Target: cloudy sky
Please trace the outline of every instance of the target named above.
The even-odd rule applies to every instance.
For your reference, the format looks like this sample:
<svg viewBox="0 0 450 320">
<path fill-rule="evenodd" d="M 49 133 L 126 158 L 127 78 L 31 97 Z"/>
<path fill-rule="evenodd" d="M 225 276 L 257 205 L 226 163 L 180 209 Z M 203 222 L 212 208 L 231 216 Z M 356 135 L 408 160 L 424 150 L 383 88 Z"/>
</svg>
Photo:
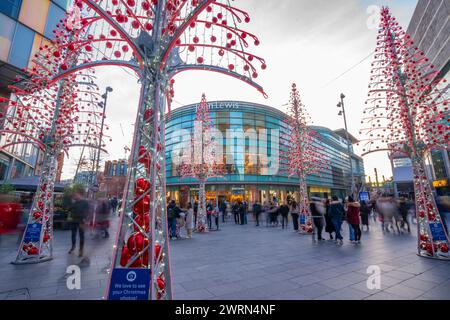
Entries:
<svg viewBox="0 0 450 320">
<path fill-rule="evenodd" d="M 174 108 L 187 104 L 199 102 L 203 91 L 209 100 L 242 100 L 265 104 L 284 110 L 283 105 L 288 101 L 291 83 L 296 82 L 300 90 L 301 96 L 315 125 L 325 126 L 334 129 L 343 128 L 343 119 L 337 115 L 337 105 L 341 91 L 347 96 L 345 100 L 349 130 L 357 138 L 366 95 L 371 61 L 376 39 L 375 6 L 388 5 L 402 26 L 406 29 L 418 0 L 239 0 L 234 0 L 235 6 L 245 10 L 250 13 L 252 20 L 245 28 L 259 36 L 262 44 L 252 52 L 266 58 L 268 69 L 260 73 L 259 82 L 265 89 L 270 98 L 265 99 L 256 90 L 236 80 L 220 75 L 201 72 L 181 73 L 176 79 Z M 100 87 L 112 86 L 114 90 L 109 99 L 106 120 L 110 127 L 109 133 L 114 140 L 106 145 L 109 152 L 104 159 L 117 159 L 125 157 L 124 146 L 131 146 L 131 139 L 139 95 L 139 85 L 135 76 L 128 71 L 115 69 L 99 69 L 97 73 Z M 374 177 L 374 168 L 377 167 L 380 174 L 388 178 L 392 175 L 388 159 L 385 152 L 364 157 L 367 176 Z M 75 172 L 75 166 L 80 154 L 80 150 L 74 150 L 66 161 L 62 178 L 72 178 Z"/>
</svg>

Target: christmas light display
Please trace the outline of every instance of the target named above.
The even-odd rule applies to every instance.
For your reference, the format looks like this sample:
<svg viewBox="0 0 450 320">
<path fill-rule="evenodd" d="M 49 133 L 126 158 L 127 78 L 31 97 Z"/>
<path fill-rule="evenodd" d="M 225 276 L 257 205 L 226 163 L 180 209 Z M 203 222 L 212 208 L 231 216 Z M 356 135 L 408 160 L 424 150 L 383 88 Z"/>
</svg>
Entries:
<svg viewBox="0 0 450 320">
<path fill-rule="evenodd" d="M 57 157 L 62 151 L 67 152 L 70 147 L 83 146 L 98 148 L 99 142 L 99 124 L 103 115 L 98 104 L 99 97 L 98 88 L 94 82 L 95 78 L 94 70 L 87 69 L 78 71 L 68 75 L 57 82 L 52 82 L 52 75 L 60 68 L 62 61 L 58 48 L 62 45 L 61 40 L 65 34 L 69 34 L 73 31 L 68 27 L 57 26 L 54 42 L 41 46 L 33 58 L 30 70 L 23 70 L 24 76 L 16 78 L 16 84 L 8 86 L 12 93 L 11 99 L 2 98 L 3 102 L 9 103 L 9 110 L 1 116 L 4 126 L 1 131 L 2 139 L 1 148 L 8 150 L 18 144 L 31 144 L 42 150 L 44 154 L 41 174 L 21 243 L 14 264 L 34 263 L 46 261 L 52 259 L 53 229 L 53 208 L 54 186 L 57 169 Z"/>
<path fill-rule="evenodd" d="M 140 80 L 142 87 L 129 163 L 129 171 L 121 211 L 123 213 L 114 256 L 110 282 L 107 289 L 108 297 L 114 299 L 124 297 L 115 296 L 111 284 L 122 269 L 147 270 L 150 274 L 149 299 L 171 299 L 171 288 L 169 250 L 167 238 L 166 196 L 165 179 L 165 129 L 164 122 L 166 102 L 169 110 L 174 93 L 174 76 L 183 71 L 195 70 L 213 71 L 234 77 L 251 85 L 265 95 L 263 89 L 254 82 L 259 68 L 266 69 L 266 63 L 262 58 L 246 52 L 250 44 L 259 45 L 258 37 L 237 27 L 243 22 L 250 23 L 250 18 L 247 13 L 232 6 L 229 0 L 75 0 L 74 15 L 78 18 L 67 22 L 78 26 L 73 31 L 73 41 L 69 36 L 65 37 L 59 55 L 65 59 L 60 72 L 56 72 L 50 82 L 55 82 L 72 73 L 88 68 L 104 66 L 116 66 L 129 68 L 135 71 Z M 78 57 L 76 63 L 67 63 L 74 57 Z"/>
<path fill-rule="evenodd" d="M 411 36 L 406 33 L 392 15 L 387 7 L 381 9 L 381 20 L 377 40 L 377 44 L 371 74 L 367 104 L 364 118 L 362 122 L 366 126 L 360 132 L 368 137 L 363 141 L 365 154 L 377 151 L 401 152 L 412 159 L 415 201 L 418 224 L 418 255 L 423 256 L 449 260 L 449 239 L 445 229 L 434 198 L 430 183 L 426 175 L 424 160 L 425 155 L 432 150 L 449 148 L 450 126 L 448 87 L 443 80 L 439 78 L 439 73 L 430 62 L 424 53 L 415 46 Z"/>
<path fill-rule="evenodd" d="M 217 177 L 221 177 L 226 173 L 222 153 L 220 150 L 221 146 L 216 139 L 214 132 L 214 125 L 210 118 L 209 109 L 205 94 L 203 94 L 202 99 L 198 107 L 196 117 L 194 124 L 194 131 L 192 135 L 190 152 L 182 157 L 182 163 L 180 167 L 180 174 L 182 178 L 191 177 L 199 180 L 199 203 L 196 229 L 199 232 L 208 232 L 206 220 L 206 208 L 205 185 L 209 178 Z"/>
<path fill-rule="evenodd" d="M 321 147 L 318 135 L 315 131 L 311 130 L 308 126 L 309 117 L 300 97 L 296 84 L 292 84 L 291 94 L 289 104 L 287 123 L 289 130 L 289 137 L 285 140 L 288 144 L 283 147 L 283 151 L 281 156 L 282 162 L 282 168 L 291 176 L 297 176 L 300 181 L 299 190 L 300 228 L 299 233 L 306 234 L 313 234 L 313 226 L 307 188 L 306 179 L 307 175 L 320 173 L 328 168 L 329 161 L 324 158 L 323 147 Z"/>
</svg>

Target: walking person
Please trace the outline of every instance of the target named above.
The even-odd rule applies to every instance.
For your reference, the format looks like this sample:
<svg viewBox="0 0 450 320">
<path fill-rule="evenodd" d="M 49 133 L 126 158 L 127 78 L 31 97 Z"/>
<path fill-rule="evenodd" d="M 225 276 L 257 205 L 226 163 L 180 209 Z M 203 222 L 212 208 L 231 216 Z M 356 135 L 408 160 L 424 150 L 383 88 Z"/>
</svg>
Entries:
<svg viewBox="0 0 450 320">
<path fill-rule="evenodd" d="M 329 215 L 334 226 L 336 235 L 336 240 L 335 240 L 337 244 L 342 244 L 343 242 L 343 238 L 341 234 L 342 219 L 344 215 L 345 211 L 343 206 L 341 202 L 338 200 L 337 196 L 333 196 L 330 205 Z"/>
<path fill-rule="evenodd" d="M 192 204 L 189 202 L 187 207 L 187 211 L 185 217 L 185 226 L 188 238 L 192 238 L 192 235 L 194 227 L 194 212 Z"/>
<path fill-rule="evenodd" d="M 110 204 L 112 211 L 112 213 L 115 213 L 117 209 L 118 205 L 118 201 L 116 197 L 114 195 L 114 197 L 110 199 Z"/>
<path fill-rule="evenodd" d="M 171 200 L 167 208 L 167 210 L 169 234 L 170 239 L 174 239 L 172 238 L 178 239 L 177 230 L 177 219 L 180 215 L 181 210 L 176 204 L 175 200 Z"/>
<path fill-rule="evenodd" d="M 221 202 L 219 206 L 220 212 L 222 216 L 222 223 L 225 223 L 225 220 L 227 208 L 227 204 L 225 200 Z"/>
<path fill-rule="evenodd" d="M 299 228 L 299 207 L 296 201 L 292 199 L 290 207 L 290 211 L 292 218 L 294 231 L 297 232 L 298 232 Z"/>
<path fill-rule="evenodd" d="M 335 228 L 330 215 L 330 201 L 328 198 L 325 202 L 325 216 L 324 214 L 325 220 L 325 232 L 329 233 L 329 236 L 330 240 L 334 240 L 332 233 L 334 232 L 335 234 Z"/>
<path fill-rule="evenodd" d="M 404 197 L 401 197 L 399 203 L 399 211 L 402 218 L 401 226 L 402 228 L 403 229 L 405 225 L 407 226 L 407 230 L 409 234 L 410 232 L 410 225 L 408 219 L 409 205 Z"/>
<path fill-rule="evenodd" d="M 248 208 L 248 203 L 244 200 L 242 204 L 243 206 L 243 220 L 244 224 L 247 224 L 247 220 Z"/>
<path fill-rule="evenodd" d="M 235 201 L 232 207 L 232 211 L 234 216 L 235 224 L 239 224 L 239 204 L 236 200 L 236 203 Z"/>
<path fill-rule="evenodd" d="M 70 209 L 71 231 L 71 240 L 72 244 L 71 248 L 68 253 L 70 254 L 74 251 L 76 247 L 77 230 L 79 234 L 79 257 L 82 257 L 84 248 L 85 222 L 89 214 L 89 203 L 83 196 L 82 192 L 79 191 L 75 193 Z"/>
<path fill-rule="evenodd" d="M 371 209 L 367 201 L 361 200 L 360 205 L 360 209 L 362 228 L 365 226 L 366 226 L 366 231 L 369 231 L 369 217 Z"/>
<path fill-rule="evenodd" d="M 217 206 L 216 207 L 213 212 L 213 215 L 215 222 L 217 232 L 219 229 L 219 223 L 220 213 L 220 209 L 219 205 Z"/>
<path fill-rule="evenodd" d="M 347 222 L 348 227 L 349 231 L 349 240 L 352 244 L 353 243 L 356 241 L 355 235 L 355 231 L 351 223 L 349 223 L 347 213 L 348 215 L 348 207 L 350 196 L 345 200 L 344 207 L 345 213 L 344 218 Z"/>
<path fill-rule="evenodd" d="M 193 208 L 194 214 L 194 231 L 197 227 L 197 223 L 198 209 L 198 202 L 196 201 L 195 200 Z"/>
<path fill-rule="evenodd" d="M 110 202 L 106 199 L 100 199 L 97 204 L 96 209 L 96 215 L 97 219 L 96 223 L 98 227 L 99 230 L 103 233 L 103 237 L 105 238 L 109 238 L 109 231 L 108 233 L 109 225 L 109 217 L 111 210 Z"/>
<path fill-rule="evenodd" d="M 244 225 L 245 223 L 245 212 L 246 212 L 243 202 L 239 201 L 239 206 L 238 211 L 239 213 L 240 225 Z"/>
<path fill-rule="evenodd" d="M 312 198 L 310 202 L 310 207 L 311 213 L 313 220 L 314 225 L 317 231 L 317 240 L 319 241 L 323 241 L 322 235 L 323 227 L 323 213 L 324 209 L 320 199 L 316 198 Z"/>
<path fill-rule="evenodd" d="M 212 228 L 212 217 L 214 209 L 211 199 L 207 204 L 206 206 L 207 220 L 209 230 L 213 229 Z"/>
<path fill-rule="evenodd" d="M 352 196 L 348 196 L 348 201 L 347 208 L 348 206 L 347 215 L 347 221 L 354 231 L 354 243 L 360 244 L 361 242 L 361 238 L 360 217 L 360 203 L 354 200 Z"/>
<path fill-rule="evenodd" d="M 255 216 L 256 224 L 256 226 L 259 226 L 259 218 L 262 211 L 262 207 L 260 203 L 258 201 L 253 204 L 253 212 Z"/>
<path fill-rule="evenodd" d="M 282 229 L 284 229 L 286 225 L 286 229 L 288 226 L 288 222 L 289 206 L 285 203 L 282 205 L 281 205 L 279 210 L 281 215 L 282 223 Z"/>
</svg>

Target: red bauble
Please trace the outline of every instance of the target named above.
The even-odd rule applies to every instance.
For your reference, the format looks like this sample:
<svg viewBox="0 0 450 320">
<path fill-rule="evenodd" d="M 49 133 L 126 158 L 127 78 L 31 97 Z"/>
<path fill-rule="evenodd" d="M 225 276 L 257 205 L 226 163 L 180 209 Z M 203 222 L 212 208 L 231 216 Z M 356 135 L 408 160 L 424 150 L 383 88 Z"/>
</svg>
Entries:
<svg viewBox="0 0 450 320">
<path fill-rule="evenodd" d="M 149 219 L 149 214 L 143 214 L 145 215 L 140 215 L 136 217 L 135 221 L 144 231 L 148 233 L 150 228 Z M 134 228 L 136 232 L 138 232 L 140 231 L 138 227 L 135 225 L 134 224 Z"/>
<path fill-rule="evenodd" d="M 144 197 L 134 204 L 136 205 L 133 206 L 133 210 L 137 215 L 141 215 L 148 214 L 150 209 L 150 197 L 149 195 L 145 195 Z"/>
<path fill-rule="evenodd" d="M 142 268 L 142 260 L 143 259 L 139 258 L 133 262 L 130 266 L 130 268 Z"/>
<path fill-rule="evenodd" d="M 146 179 L 142 178 L 138 178 L 136 181 L 135 186 L 135 193 L 138 197 L 139 196 L 143 194 L 150 189 L 150 184 Z"/>
<path fill-rule="evenodd" d="M 153 109 L 147 109 L 144 114 L 144 119 L 147 123 L 150 120 L 154 113 Z"/>
<path fill-rule="evenodd" d="M 48 242 L 49 239 L 50 241 L 50 237 L 48 233 L 45 233 L 43 239 L 43 241 L 44 243 Z"/>
<path fill-rule="evenodd" d="M 428 236 L 425 234 L 421 234 L 420 236 L 420 240 L 423 241 L 427 241 L 428 240 Z"/>
<path fill-rule="evenodd" d="M 164 290 L 165 288 L 165 282 L 161 277 L 161 276 L 157 278 L 157 283 L 158 287 L 160 290 Z"/>
<path fill-rule="evenodd" d="M 449 252 L 449 248 L 448 244 L 444 243 L 440 245 L 440 251 L 444 253 L 448 253 Z"/>
<path fill-rule="evenodd" d="M 42 213 L 37 211 L 38 212 L 34 212 L 33 214 L 33 218 L 37 220 L 41 218 L 42 217 Z"/>
<path fill-rule="evenodd" d="M 120 265 L 123 267 L 125 267 L 131 257 L 131 255 L 127 247 L 125 246 L 122 248 L 122 252 L 120 261 Z"/>
</svg>

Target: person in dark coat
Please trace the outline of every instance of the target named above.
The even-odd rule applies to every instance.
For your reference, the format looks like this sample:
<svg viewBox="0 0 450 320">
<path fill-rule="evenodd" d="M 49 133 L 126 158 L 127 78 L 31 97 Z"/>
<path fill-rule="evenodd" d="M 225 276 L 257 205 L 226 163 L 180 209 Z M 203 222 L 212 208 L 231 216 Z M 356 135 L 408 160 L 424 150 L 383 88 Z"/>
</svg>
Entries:
<svg viewBox="0 0 450 320">
<path fill-rule="evenodd" d="M 345 212 L 344 207 L 341 202 L 340 202 L 336 196 L 333 196 L 330 205 L 329 215 L 334 226 L 336 234 L 336 243 L 342 244 L 343 242 L 343 238 L 341 234 L 342 219 L 344 215 Z"/>
<path fill-rule="evenodd" d="M 348 202 L 347 207 L 348 205 L 347 216 L 347 221 L 352 227 L 355 233 L 355 236 L 354 241 L 359 244 L 361 239 L 360 218 L 360 204 L 359 202 L 355 202 L 352 196 L 348 196 Z"/>
<path fill-rule="evenodd" d="M 325 225 L 326 223 L 325 230 L 328 234 L 329 232 L 330 240 L 332 240 L 334 239 L 332 233 L 335 232 L 335 228 L 330 215 L 330 201 L 328 198 L 325 203 Z"/>
<path fill-rule="evenodd" d="M 235 202 L 232 207 L 232 211 L 234 216 L 235 224 L 239 224 L 240 220 L 240 206 L 239 202 Z"/>
<path fill-rule="evenodd" d="M 369 230 L 369 217 L 371 209 L 367 202 L 362 200 L 361 202 L 360 200 L 360 208 L 361 222 L 363 227 L 366 226 L 368 232 Z"/>
<path fill-rule="evenodd" d="M 283 229 L 288 226 L 288 221 L 289 207 L 285 202 L 284 204 L 280 206 L 279 211 L 281 215 L 282 219 L 282 229 Z"/>
<path fill-rule="evenodd" d="M 255 216 L 256 224 L 256 226 L 259 226 L 259 217 L 262 211 L 262 207 L 260 203 L 259 202 L 255 202 L 253 205 L 253 212 Z"/>
<path fill-rule="evenodd" d="M 291 200 L 290 211 L 292 218 L 294 231 L 298 231 L 299 229 L 299 211 L 300 209 L 296 201 L 295 200 Z"/>
<path fill-rule="evenodd" d="M 317 240 L 319 241 L 323 241 L 322 235 L 323 227 L 323 216 L 321 212 L 319 207 L 321 204 L 319 200 L 314 198 L 310 200 L 310 207 L 311 213 L 313 220 L 314 226 L 316 227 L 317 231 Z"/>
<path fill-rule="evenodd" d="M 70 208 L 71 226 L 71 236 L 72 246 L 68 253 L 71 254 L 75 250 L 76 244 L 76 236 L 78 230 L 79 236 L 79 257 L 83 257 L 84 243 L 84 227 L 85 221 L 89 214 L 89 203 L 83 196 L 81 192 L 77 192 L 74 196 L 73 201 Z"/>
</svg>

